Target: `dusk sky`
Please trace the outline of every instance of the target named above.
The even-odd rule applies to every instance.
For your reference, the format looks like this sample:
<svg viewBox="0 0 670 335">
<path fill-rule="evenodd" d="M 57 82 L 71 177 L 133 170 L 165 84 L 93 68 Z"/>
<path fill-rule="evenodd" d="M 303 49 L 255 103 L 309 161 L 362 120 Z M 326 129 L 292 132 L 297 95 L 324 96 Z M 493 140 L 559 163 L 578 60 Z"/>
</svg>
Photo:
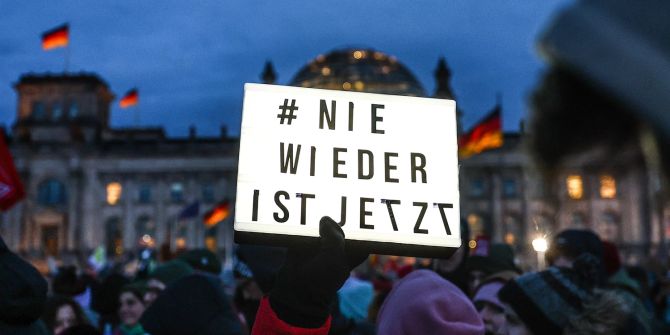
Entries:
<svg viewBox="0 0 670 335">
<path fill-rule="evenodd" d="M 112 127 L 130 127 L 135 125 L 132 109 L 121 110 L 117 101 L 129 88 L 138 87 L 140 95 L 140 126 L 164 126 L 170 136 L 185 136 L 190 125 L 196 126 L 199 135 L 217 135 L 224 123 L 233 135 L 238 135 L 244 82 L 257 82 L 266 60 L 272 61 L 278 74 L 278 84 L 287 84 L 301 67 L 318 55 L 338 48 L 356 46 L 372 48 L 394 56 L 411 70 L 429 93 L 434 91 L 433 71 L 440 56 L 444 56 L 453 73 L 452 84 L 460 108 L 464 113 L 464 127 L 469 128 L 493 107 L 497 91 L 502 94 L 504 129 L 517 131 L 520 119 L 527 115 L 527 98 L 544 67 L 535 50 L 534 43 L 538 34 L 557 10 L 571 2 L 567 0 L 499 0 L 331 1 L 174 1 L 18 1 L 0 0 L 0 123 L 9 126 L 15 122 L 17 98 L 12 86 L 23 73 L 63 72 L 66 49 L 43 51 L 39 40 L 42 33 L 67 21 L 70 25 L 70 72 L 94 72 L 106 81 L 117 97 L 112 108 Z"/>
</svg>

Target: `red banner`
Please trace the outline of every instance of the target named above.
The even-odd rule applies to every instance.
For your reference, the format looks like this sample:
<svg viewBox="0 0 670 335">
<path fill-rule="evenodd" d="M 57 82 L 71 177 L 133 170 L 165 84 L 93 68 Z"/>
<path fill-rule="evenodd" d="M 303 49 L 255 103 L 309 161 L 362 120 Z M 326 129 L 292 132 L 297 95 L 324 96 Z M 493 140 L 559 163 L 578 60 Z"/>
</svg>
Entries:
<svg viewBox="0 0 670 335">
<path fill-rule="evenodd" d="M 0 210 L 5 211 L 12 207 L 16 203 L 22 199 L 25 195 L 24 189 L 17 172 L 3 134 L 0 130 Z"/>
</svg>

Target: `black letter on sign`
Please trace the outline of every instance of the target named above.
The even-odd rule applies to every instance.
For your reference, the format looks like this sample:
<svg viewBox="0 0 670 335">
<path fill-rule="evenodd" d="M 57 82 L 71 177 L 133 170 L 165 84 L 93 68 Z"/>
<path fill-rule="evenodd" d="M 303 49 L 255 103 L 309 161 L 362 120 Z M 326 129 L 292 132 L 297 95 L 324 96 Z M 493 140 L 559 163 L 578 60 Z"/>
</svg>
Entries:
<svg viewBox="0 0 670 335">
<path fill-rule="evenodd" d="M 371 216 L 373 212 L 366 211 L 365 208 L 365 204 L 374 202 L 374 198 L 365 198 L 361 197 L 360 200 L 360 228 L 363 229 L 374 229 L 374 225 L 371 225 L 365 224 L 365 217 L 367 216 Z"/>
<path fill-rule="evenodd" d="M 446 215 L 444 211 L 445 208 L 453 208 L 453 204 L 449 204 L 437 203 L 443 222 L 447 235 L 451 235 L 451 232 Z"/>
<path fill-rule="evenodd" d="M 399 200 L 385 200 L 385 201 L 389 215 L 393 228 L 394 231 L 398 231 L 397 225 L 394 214 L 392 209 L 392 205 L 400 204 L 402 202 Z"/>
<path fill-rule="evenodd" d="M 392 157 L 398 157 L 398 153 L 392 153 L 386 152 L 384 153 L 385 157 L 385 181 L 388 182 L 393 183 L 397 183 L 400 181 L 396 178 L 391 178 L 390 174 L 391 170 L 396 170 L 398 166 L 392 165 L 391 166 L 390 159 Z"/>
<path fill-rule="evenodd" d="M 286 173 L 290 164 L 290 173 L 295 175 L 297 167 L 300 153 L 301 145 L 297 145 L 297 150 L 295 156 L 295 162 L 293 159 L 293 144 L 288 144 L 288 154 L 285 154 L 284 143 L 280 141 L 280 169 L 281 173 Z"/>
<path fill-rule="evenodd" d="M 333 177 L 336 178 L 345 178 L 348 176 L 345 174 L 340 174 L 338 171 L 338 166 L 340 165 L 344 165 L 345 161 L 341 160 L 338 159 L 338 154 L 341 152 L 347 152 L 347 148 L 339 148 L 335 147 L 334 149 L 333 147 L 333 160 L 334 164 L 333 167 Z"/>
<path fill-rule="evenodd" d="M 428 234 L 428 230 L 419 228 L 425 214 L 428 204 L 424 202 L 414 202 L 413 205 L 422 207 L 418 218 L 416 223 L 414 227 L 414 233 L 421 234 Z"/>
<path fill-rule="evenodd" d="M 373 177 L 374 173 L 374 167 L 373 154 L 370 150 L 359 149 L 358 152 L 358 178 L 361 179 L 370 179 Z M 363 156 L 367 156 L 368 158 L 368 168 L 369 166 L 368 174 L 364 174 L 363 171 Z"/>
<path fill-rule="evenodd" d="M 426 159 L 424 155 L 420 153 L 411 153 L 411 157 L 412 167 L 411 165 L 412 175 L 411 179 L 414 184 L 416 181 L 416 175 L 417 171 L 421 171 L 421 175 L 422 183 L 426 183 L 427 175 L 425 171 L 426 161 Z M 416 158 L 419 158 L 420 163 L 416 163 Z"/>
<path fill-rule="evenodd" d="M 353 118 L 354 104 L 353 102 L 349 102 L 349 118 L 348 129 L 349 131 L 353 131 Z"/>
<path fill-rule="evenodd" d="M 308 198 L 314 199 L 316 195 L 312 194 L 302 193 L 301 196 L 301 220 L 300 224 L 302 225 L 306 225 L 306 203 Z"/>
<path fill-rule="evenodd" d="M 254 192 L 253 196 L 252 209 L 252 221 L 257 221 L 258 217 L 258 204 L 259 190 L 255 189 Z"/>
<path fill-rule="evenodd" d="M 320 129 L 323 129 L 324 115 L 329 129 L 334 130 L 335 128 L 336 101 L 332 99 L 331 104 L 332 114 L 330 114 L 329 113 L 327 105 L 325 100 L 321 99 L 320 102 L 320 121 L 319 125 Z"/>
<path fill-rule="evenodd" d="M 311 147 L 311 157 L 310 172 L 310 176 L 314 176 L 315 174 L 315 163 L 316 147 L 312 146 Z"/>
<path fill-rule="evenodd" d="M 282 223 L 288 221 L 289 215 L 289 213 L 287 209 L 280 200 L 279 197 L 282 196 L 287 199 L 289 199 L 289 194 L 285 191 L 277 191 L 275 194 L 274 199 L 277 206 L 282 210 L 283 215 L 284 216 L 280 218 L 278 213 L 277 212 L 273 213 L 273 216 L 276 222 Z"/>
<path fill-rule="evenodd" d="M 371 125 L 371 133 L 373 133 L 384 134 L 384 130 L 379 129 L 378 131 L 377 126 L 377 124 L 375 123 L 383 121 L 383 117 L 379 116 L 377 116 L 377 109 L 384 109 L 384 105 L 376 104 L 372 104 L 371 107 L 372 124 Z"/>
<path fill-rule="evenodd" d="M 346 211 L 347 201 L 347 197 L 343 196 L 341 198 L 341 219 L 339 223 L 339 224 L 341 227 L 345 225 L 346 221 Z"/>
</svg>

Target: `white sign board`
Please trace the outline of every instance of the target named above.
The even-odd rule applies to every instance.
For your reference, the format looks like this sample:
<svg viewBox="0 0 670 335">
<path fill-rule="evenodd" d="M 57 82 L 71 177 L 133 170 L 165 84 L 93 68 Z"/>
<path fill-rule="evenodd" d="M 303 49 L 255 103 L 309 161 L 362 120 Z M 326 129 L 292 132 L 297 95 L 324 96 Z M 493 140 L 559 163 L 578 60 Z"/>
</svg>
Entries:
<svg viewBox="0 0 670 335">
<path fill-rule="evenodd" d="M 371 252 L 418 256 L 460 246 L 460 229 L 456 114 L 454 101 L 447 100 L 255 84 L 246 84 L 241 131 L 235 221 L 236 241 L 280 244 L 298 237 L 318 237 L 320 217 L 328 216 L 339 222 L 349 243 L 368 244 Z"/>
</svg>

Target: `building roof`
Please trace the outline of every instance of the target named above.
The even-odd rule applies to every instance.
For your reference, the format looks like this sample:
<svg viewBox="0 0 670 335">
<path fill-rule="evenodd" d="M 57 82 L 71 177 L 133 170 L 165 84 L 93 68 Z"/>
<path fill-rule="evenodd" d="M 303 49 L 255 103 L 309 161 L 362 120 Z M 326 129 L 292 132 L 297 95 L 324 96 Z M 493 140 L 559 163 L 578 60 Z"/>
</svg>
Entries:
<svg viewBox="0 0 670 335">
<path fill-rule="evenodd" d="M 320 55 L 303 67 L 295 76 L 289 85 L 304 87 L 367 92 L 376 93 L 415 96 L 426 96 L 424 89 L 412 73 L 393 56 L 371 49 L 346 48 L 332 51 L 325 55 Z"/>
<path fill-rule="evenodd" d="M 23 84 L 41 84 L 56 83 L 60 84 L 65 83 L 74 83 L 85 84 L 102 85 L 106 87 L 110 86 L 96 74 L 87 72 L 71 73 L 52 73 L 48 72 L 46 73 L 28 73 L 21 76 L 16 86 Z"/>
</svg>

